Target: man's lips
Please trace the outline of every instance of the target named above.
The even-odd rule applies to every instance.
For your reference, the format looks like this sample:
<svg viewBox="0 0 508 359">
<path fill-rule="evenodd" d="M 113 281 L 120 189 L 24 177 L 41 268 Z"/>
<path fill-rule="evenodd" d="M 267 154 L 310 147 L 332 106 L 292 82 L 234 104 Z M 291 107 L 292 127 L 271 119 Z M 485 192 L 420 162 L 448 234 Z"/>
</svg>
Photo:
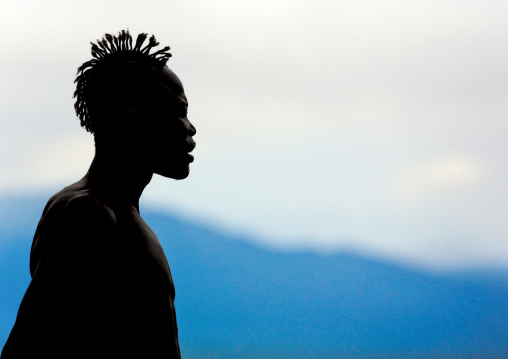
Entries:
<svg viewBox="0 0 508 359">
<path fill-rule="evenodd" d="M 187 152 L 189 152 L 189 153 L 193 151 L 195 149 L 196 145 L 196 143 L 192 140 L 189 144 L 188 142 L 187 148 Z"/>
<path fill-rule="evenodd" d="M 189 153 L 192 152 L 196 146 L 196 144 L 192 139 L 191 141 L 188 145 L 187 149 L 188 153 L 187 154 L 189 162 L 193 162 L 194 160 L 194 156 Z"/>
</svg>

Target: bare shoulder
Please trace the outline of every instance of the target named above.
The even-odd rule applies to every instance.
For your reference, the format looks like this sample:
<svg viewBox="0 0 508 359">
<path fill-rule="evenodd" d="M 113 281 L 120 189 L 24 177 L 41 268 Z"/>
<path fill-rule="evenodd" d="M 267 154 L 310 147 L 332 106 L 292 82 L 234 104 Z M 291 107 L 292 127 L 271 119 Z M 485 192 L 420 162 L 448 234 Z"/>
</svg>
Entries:
<svg viewBox="0 0 508 359">
<path fill-rule="evenodd" d="M 46 222 L 52 222 L 56 221 L 60 222 L 61 220 L 70 221 L 74 224 L 81 222 L 84 224 L 96 222 L 116 224 L 116 215 L 112 208 L 108 205 L 89 189 L 82 187 L 77 183 L 63 189 L 51 197 L 47 204 L 42 216 L 40 225 Z"/>
<path fill-rule="evenodd" d="M 116 223 L 116 215 L 110 207 L 90 190 L 82 186 L 78 183 L 65 188 L 51 197 L 44 210 L 35 233 L 30 256 L 30 270 L 33 276 L 39 267 L 41 258 L 51 258 L 51 261 L 45 260 L 52 267 L 66 261 L 79 263 L 79 258 L 84 258 L 87 254 L 95 252 L 96 248 L 100 248 L 109 243 L 114 236 Z"/>
<path fill-rule="evenodd" d="M 41 237 L 46 241 L 57 243 L 73 238 L 77 239 L 85 236 L 92 240 L 99 237 L 110 234 L 114 230 L 117 221 L 117 217 L 113 209 L 109 206 L 99 197 L 86 187 L 82 186 L 78 182 L 61 190 L 50 198 L 44 210 L 35 233 L 33 246 L 35 246 Z"/>
</svg>

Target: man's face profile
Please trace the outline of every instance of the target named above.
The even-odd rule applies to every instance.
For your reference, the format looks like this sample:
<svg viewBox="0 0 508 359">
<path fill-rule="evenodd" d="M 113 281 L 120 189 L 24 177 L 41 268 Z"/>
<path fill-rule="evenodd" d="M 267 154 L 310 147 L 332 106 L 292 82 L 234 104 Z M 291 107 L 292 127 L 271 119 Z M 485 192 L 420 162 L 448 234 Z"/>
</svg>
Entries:
<svg viewBox="0 0 508 359">
<path fill-rule="evenodd" d="M 189 154 L 196 146 L 192 136 L 197 132 L 187 117 L 188 102 L 181 82 L 174 72 L 165 66 L 160 69 L 154 68 L 156 87 L 156 95 L 153 108 L 146 122 L 147 127 L 143 126 L 146 131 L 140 144 L 146 148 L 144 148 L 151 170 L 155 173 L 168 178 L 183 179 L 189 175 L 189 165 L 193 160 L 193 156 Z"/>
</svg>

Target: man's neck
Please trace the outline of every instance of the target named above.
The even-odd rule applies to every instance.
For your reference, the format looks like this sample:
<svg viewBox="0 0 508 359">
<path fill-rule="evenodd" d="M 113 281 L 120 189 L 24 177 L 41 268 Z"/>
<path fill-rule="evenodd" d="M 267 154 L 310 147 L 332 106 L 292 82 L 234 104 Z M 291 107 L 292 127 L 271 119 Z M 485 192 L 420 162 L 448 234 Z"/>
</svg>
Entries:
<svg viewBox="0 0 508 359">
<path fill-rule="evenodd" d="M 86 183 L 86 186 L 118 205 L 132 205 L 139 211 L 139 199 L 145 187 L 151 180 L 153 173 L 147 169 L 139 159 L 115 153 L 103 151 L 96 151 L 94 159 L 87 173 L 83 179 Z"/>
</svg>

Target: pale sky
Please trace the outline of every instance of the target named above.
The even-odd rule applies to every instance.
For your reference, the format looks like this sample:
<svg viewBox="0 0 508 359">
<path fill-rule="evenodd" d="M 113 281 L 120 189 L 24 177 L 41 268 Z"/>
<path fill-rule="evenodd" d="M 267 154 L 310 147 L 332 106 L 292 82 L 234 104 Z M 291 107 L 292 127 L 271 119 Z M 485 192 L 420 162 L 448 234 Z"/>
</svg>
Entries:
<svg viewBox="0 0 508 359">
<path fill-rule="evenodd" d="M 353 250 L 435 268 L 508 263 L 508 147 L 505 138 L 508 133 L 508 4 L 504 1 L 404 1 L 400 0 L 374 1 L 272 0 L 240 1 L 5 1 L 0 4 L 1 55 L 0 60 L 0 193 L 49 193 L 83 177 L 93 156 L 93 138 L 82 129 L 73 111 L 73 82 L 77 66 L 90 59 L 90 41 L 128 27 L 133 35 L 141 32 L 154 33 L 162 45 L 171 45 L 173 56 L 167 64 L 180 76 L 189 99 L 189 118 L 197 128 L 195 158 L 189 179 L 181 182 L 156 177 L 144 193 L 144 206 L 161 208 L 220 229 L 249 236 L 252 240 L 276 248 L 306 248 L 323 252 Z"/>
</svg>

